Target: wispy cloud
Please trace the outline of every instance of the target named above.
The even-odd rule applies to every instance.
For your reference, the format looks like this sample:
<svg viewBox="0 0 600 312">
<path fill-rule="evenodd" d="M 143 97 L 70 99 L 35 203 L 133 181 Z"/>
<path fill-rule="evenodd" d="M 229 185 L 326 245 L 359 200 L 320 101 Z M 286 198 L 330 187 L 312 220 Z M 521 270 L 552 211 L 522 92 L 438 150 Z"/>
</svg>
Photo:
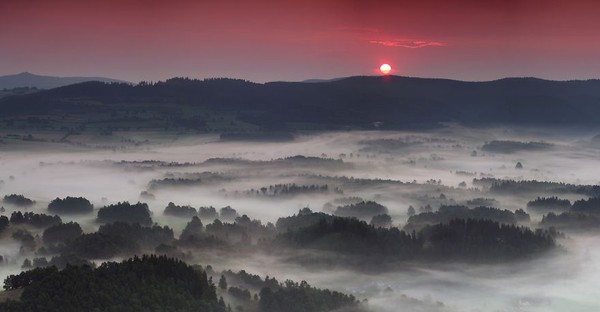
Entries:
<svg viewBox="0 0 600 312">
<path fill-rule="evenodd" d="M 394 39 L 392 40 L 369 40 L 369 43 L 373 44 L 377 44 L 389 47 L 394 47 L 409 48 L 414 49 L 432 46 L 445 46 L 445 43 L 433 41 L 416 40 L 406 39 Z"/>
</svg>

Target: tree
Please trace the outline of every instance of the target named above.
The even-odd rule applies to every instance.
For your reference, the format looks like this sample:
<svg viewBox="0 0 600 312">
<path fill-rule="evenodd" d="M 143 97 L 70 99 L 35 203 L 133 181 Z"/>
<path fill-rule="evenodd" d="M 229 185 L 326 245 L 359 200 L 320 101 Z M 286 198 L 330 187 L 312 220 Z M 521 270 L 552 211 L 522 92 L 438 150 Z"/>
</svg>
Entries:
<svg viewBox="0 0 600 312">
<path fill-rule="evenodd" d="M 32 234 L 28 231 L 24 229 L 19 229 L 12 233 L 12 238 L 21 242 L 22 247 L 33 249 L 35 246 L 35 239 Z"/>
<path fill-rule="evenodd" d="M 1 233 L 9 226 L 10 220 L 5 216 L 0 216 L 0 233 Z"/>
<path fill-rule="evenodd" d="M 221 290 L 226 290 L 228 286 L 226 279 L 224 275 L 221 275 L 221 277 L 218 284 L 219 288 L 223 289 Z"/>
<path fill-rule="evenodd" d="M 199 217 L 202 219 L 211 220 L 211 221 L 219 217 L 218 213 L 214 207 L 200 207 L 198 213 Z"/>
<path fill-rule="evenodd" d="M 416 214 L 416 212 L 415 208 L 411 205 L 412 206 L 409 206 L 407 214 L 409 215 L 407 216 L 412 216 Z"/>
<path fill-rule="evenodd" d="M 70 222 L 68 223 L 63 223 L 52 226 L 46 229 L 43 233 L 43 239 L 44 243 L 48 244 L 61 243 L 66 243 L 71 241 L 83 234 L 83 232 L 79 224 L 74 222 Z"/>
<path fill-rule="evenodd" d="M 220 209 L 220 217 L 224 220 L 234 220 L 239 216 L 236 210 L 229 206 L 227 206 Z"/>
<path fill-rule="evenodd" d="M 188 240 L 197 239 L 201 237 L 203 232 L 203 225 L 200 219 L 196 216 L 194 216 L 190 222 L 188 222 L 181 235 L 180 234 L 180 239 Z"/>
<path fill-rule="evenodd" d="M 247 289 L 240 287 L 235 287 L 233 286 L 229 288 L 228 292 L 233 296 L 239 299 L 247 301 L 251 300 L 251 294 Z"/>
<path fill-rule="evenodd" d="M 21 269 L 31 269 L 32 267 L 32 262 L 27 258 L 26 258 L 23 263 L 21 267 Z"/>
<path fill-rule="evenodd" d="M 172 216 L 189 218 L 195 216 L 197 216 L 198 213 L 196 209 L 190 206 L 178 206 L 171 202 L 169 202 L 163 213 L 164 215 L 168 215 Z"/>
<path fill-rule="evenodd" d="M 387 214 L 381 214 L 379 215 L 373 216 L 373 217 L 370 222 L 370 225 L 372 225 L 376 227 L 388 227 L 392 226 L 392 217 Z"/>
</svg>

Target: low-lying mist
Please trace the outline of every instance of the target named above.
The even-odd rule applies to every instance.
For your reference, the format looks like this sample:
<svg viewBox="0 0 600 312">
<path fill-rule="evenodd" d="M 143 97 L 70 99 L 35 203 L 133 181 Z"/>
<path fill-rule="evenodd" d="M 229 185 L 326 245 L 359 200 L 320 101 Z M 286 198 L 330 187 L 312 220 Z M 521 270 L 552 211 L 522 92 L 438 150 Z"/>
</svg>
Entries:
<svg viewBox="0 0 600 312">
<path fill-rule="evenodd" d="M 600 183 L 598 149 L 591 141 L 594 134 L 588 131 L 568 132 L 550 129 L 545 130 L 469 129 L 452 126 L 443 129 L 418 132 L 336 132 L 300 135 L 292 142 L 222 142 L 213 138 L 188 136 L 172 140 L 148 134 L 138 134 L 152 143 L 118 150 L 86 148 L 58 143 L 50 146 L 32 143 L 15 147 L 7 145 L 0 146 L 0 196 L 18 194 L 35 201 L 31 206 L 20 206 L 5 200 L 1 214 L 10 217 L 14 211 L 50 214 L 47 208 L 52 199 L 70 196 L 85 197 L 94 205 L 94 213 L 77 216 L 61 216 L 63 222 L 76 221 L 87 234 L 99 229 L 95 214 L 101 207 L 126 201 L 147 203 L 155 223 L 172 228 L 177 238 L 191 219 L 162 214 L 169 202 L 181 206 L 222 208 L 230 205 L 239 215 L 275 224 L 279 218 L 295 215 L 306 206 L 314 212 L 335 213 L 337 207 L 372 201 L 385 206 L 393 226 L 403 229 L 413 214 L 436 212 L 441 206 L 488 206 L 513 212 L 523 208 L 531 219 L 514 223 L 534 229 L 545 227 L 541 222 L 546 212 L 527 208 L 527 204 L 537 198 L 555 196 L 573 202 L 595 197 L 584 191 L 577 191 L 583 186 L 593 187 Z M 374 311 L 592 311 L 600 309 L 597 290 L 600 268 L 600 231 L 573 231 L 566 226 L 557 237 L 558 249 L 533 258 L 501 263 L 462 263 L 440 259 L 433 263 L 415 261 L 401 264 L 384 271 L 363 271 L 340 264 L 324 267 L 304 265 L 278 253 L 216 251 L 194 250 L 186 260 L 191 264 L 212 265 L 215 270 L 244 270 L 262 276 L 273 276 L 280 280 L 305 280 L 314 286 L 341 291 L 368 300 L 368 308 Z M 0 254 L 5 262 L 0 267 L 0 279 L 20 271 L 24 259 L 37 257 L 37 251 L 24 248 L 8 231 L 0 235 Z M 514 192 L 501 187 L 499 183 L 507 180 L 524 181 L 534 180 L 557 183 L 549 186 L 534 186 L 522 192 Z M 40 242 L 43 230 L 24 226 Z M 213 221 L 203 219 L 204 226 Z"/>
</svg>

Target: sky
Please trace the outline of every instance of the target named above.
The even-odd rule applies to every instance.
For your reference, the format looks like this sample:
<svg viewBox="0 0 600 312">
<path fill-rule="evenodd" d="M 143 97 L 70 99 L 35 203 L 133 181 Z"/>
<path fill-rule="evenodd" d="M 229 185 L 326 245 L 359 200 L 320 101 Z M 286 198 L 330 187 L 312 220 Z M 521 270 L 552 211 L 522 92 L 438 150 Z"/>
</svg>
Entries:
<svg viewBox="0 0 600 312">
<path fill-rule="evenodd" d="M 380 63 L 391 63 L 394 75 L 447 78 L 474 81 L 523 76 L 562 80 L 600 78 L 600 1 L 514 0 L 493 1 L 477 0 L 434 1 L 346 0 L 289 1 L 285 0 L 168 0 L 0 0 L 0 76 L 27 71 L 38 74 L 61 76 L 102 76 L 133 81 L 155 81 L 175 77 L 207 78 L 214 77 L 240 78 L 258 82 L 273 81 L 299 81 L 307 79 L 343 77 L 357 75 L 377 75 Z"/>
</svg>

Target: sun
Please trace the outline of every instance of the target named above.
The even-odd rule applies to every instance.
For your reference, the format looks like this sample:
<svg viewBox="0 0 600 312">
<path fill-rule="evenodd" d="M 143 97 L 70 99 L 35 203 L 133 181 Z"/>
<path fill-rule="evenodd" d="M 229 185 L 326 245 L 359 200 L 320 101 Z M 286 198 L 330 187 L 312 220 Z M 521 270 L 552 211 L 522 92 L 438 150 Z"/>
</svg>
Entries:
<svg viewBox="0 0 600 312">
<path fill-rule="evenodd" d="M 382 74 L 387 75 L 391 72 L 392 68 L 389 64 L 385 63 L 387 64 L 382 64 L 379 68 Z"/>
</svg>

